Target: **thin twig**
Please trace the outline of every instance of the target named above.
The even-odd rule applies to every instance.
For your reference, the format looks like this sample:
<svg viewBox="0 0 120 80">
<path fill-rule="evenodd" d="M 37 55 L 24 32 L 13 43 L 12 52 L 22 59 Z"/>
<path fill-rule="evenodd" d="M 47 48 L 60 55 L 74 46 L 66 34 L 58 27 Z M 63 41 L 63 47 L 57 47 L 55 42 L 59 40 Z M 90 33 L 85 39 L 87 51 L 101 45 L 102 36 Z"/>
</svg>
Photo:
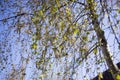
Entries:
<svg viewBox="0 0 120 80">
<path fill-rule="evenodd" d="M 22 14 L 17 14 L 17 15 L 6 18 L 0 20 L 0 21 L 4 21 L 14 18 L 25 15 L 33 15 L 33 14 L 21 13 Z"/>
</svg>

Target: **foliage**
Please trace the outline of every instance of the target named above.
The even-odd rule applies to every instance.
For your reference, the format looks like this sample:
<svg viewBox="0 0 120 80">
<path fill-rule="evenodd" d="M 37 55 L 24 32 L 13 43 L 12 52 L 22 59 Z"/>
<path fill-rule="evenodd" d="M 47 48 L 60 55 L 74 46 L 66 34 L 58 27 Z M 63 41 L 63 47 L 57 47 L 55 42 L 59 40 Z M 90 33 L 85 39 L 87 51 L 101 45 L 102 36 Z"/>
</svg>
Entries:
<svg viewBox="0 0 120 80">
<path fill-rule="evenodd" d="M 120 75 L 117 75 L 116 78 L 116 80 L 120 80 Z"/>
<path fill-rule="evenodd" d="M 5 24 L 6 27 L 7 25 L 8 31 L 10 27 L 11 29 L 11 37 L 13 34 L 17 38 L 18 38 L 19 47 L 22 47 L 21 51 L 21 59 L 25 57 L 22 56 L 27 55 L 22 63 L 28 65 L 30 60 L 34 59 L 33 61 L 35 66 L 36 66 L 37 71 L 39 71 L 37 78 L 49 78 L 49 75 L 54 76 L 53 74 L 57 74 L 62 77 L 62 80 L 66 80 L 69 78 L 73 78 L 73 74 L 77 74 L 76 70 L 80 71 L 80 65 L 86 63 L 87 67 L 92 59 L 94 63 L 99 63 L 94 65 L 100 65 L 104 66 L 104 60 L 103 62 L 104 56 L 102 52 L 101 53 L 101 48 L 100 46 L 102 45 L 101 40 L 97 40 L 98 36 L 97 37 L 96 32 L 93 23 L 97 21 L 92 21 L 92 19 L 96 20 L 97 19 L 99 23 L 101 30 L 98 31 L 101 32 L 105 32 L 106 34 L 105 36 L 108 41 L 108 45 L 112 46 L 112 49 L 118 48 L 114 51 L 110 51 L 115 53 L 119 52 L 119 47 L 115 47 L 120 45 L 119 39 L 118 37 L 120 36 L 119 31 L 120 31 L 118 26 L 120 25 L 119 12 L 119 6 L 118 4 L 111 1 L 95 0 L 25 0 L 27 1 L 22 0 L 20 1 L 18 0 L 10 2 L 9 0 L 3 0 L 5 1 L 1 2 L 0 3 L 2 6 L 0 8 L 2 12 L 0 14 L 5 16 L 0 16 L 2 19 L 0 20 L 1 24 Z M 61 71 L 57 73 L 53 71 L 49 73 L 55 66 L 55 61 L 57 59 L 58 63 L 61 61 L 60 65 L 58 65 L 58 71 L 60 67 L 61 66 L 65 68 Z M 91 68 L 89 68 L 90 66 L 85 68 L 88 73 Z M 114 37 L 114 40 L 110 41 L 110 36 Z M 3 46 L 2 50 L 6 50 L 11 47 L 6 48 Z M 100 73 L 98 77 L 102 78 L 102 74 Z M 12 40 L 9 41 L 9 37 L 8 40 L 10 45 Z M 12 43 L 16 42 L 17 40 L 16 38 Z M 7 9 L 9 9 L 10 13 L 9 14 Z M 101 72 L 99 69 L 98 68 L 98 72 Z M 19 49 L 17 47 L 16 52 Z M 114 41 L 113 45 L 111 42 Z M 25 46 L 20 46 L 20 45 L 24 45 Z M 17 32 L 18 34 L 15 33 Z"/>
</svg>

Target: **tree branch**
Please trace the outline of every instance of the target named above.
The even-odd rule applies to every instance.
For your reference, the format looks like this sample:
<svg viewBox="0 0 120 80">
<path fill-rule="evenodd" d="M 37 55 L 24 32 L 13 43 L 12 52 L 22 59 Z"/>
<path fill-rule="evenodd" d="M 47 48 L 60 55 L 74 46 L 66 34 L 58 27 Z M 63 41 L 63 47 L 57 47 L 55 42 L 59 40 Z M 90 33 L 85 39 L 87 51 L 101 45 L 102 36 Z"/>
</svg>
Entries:
<svg viewBox="0 0 120 80">
<path fill-rule="evenodd" d="M 6 18 L 0 20 L 1 21 L 6 21 L 10 19 L 14 18 L 25 15 L 32 15 L 34 14 L 22 13 L 21 14 L 17 14 L 17 15 Z"/>
<path fill-rule="evenodd" d="M 79 4 L 83 6 L 86 6 L 85 3 L 80 2 L 78 1 L 74 1 L 74 2 Z"/>
</svg>

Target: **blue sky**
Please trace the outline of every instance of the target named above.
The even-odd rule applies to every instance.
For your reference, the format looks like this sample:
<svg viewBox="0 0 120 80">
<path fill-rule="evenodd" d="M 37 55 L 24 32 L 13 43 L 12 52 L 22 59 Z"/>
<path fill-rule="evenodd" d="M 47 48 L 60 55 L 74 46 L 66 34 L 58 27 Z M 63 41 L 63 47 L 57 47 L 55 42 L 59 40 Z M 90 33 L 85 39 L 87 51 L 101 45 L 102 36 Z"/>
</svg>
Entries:
<svg viewBox="0 0 120 80">
<path fill-rule="evenodd" d="M 31 53 L 31 50 L 29 50 L 30 46 L 32 40 L 28 38 L 31 38 L 31 36 L 27 36 L 27 34 L 26 33 L 22 33 L 20 40 L 25 39 L 26 41 L 23 41 L 23 46 L 20 41 L 19 43 L 18 36 L 19 38 L 18 34 L 16 37 L 16 32 L 14 32 L 14 26 L 10 26 L 9 29 L 7 24 L 3 25 L 5 24 L 0 24 L 0 45 L 3 45 L 3 42 L 8 41 L 8 44 L 7 46 L 9 47 L 8 45 L 11 45 L 11 52 L 6 52 L 5 54 L 7 55 L 12 54 L 12 56 L 9 56 L 8 61 L 8 62 L 13 63 L 17 70 L 19 71 L 19 62 L 20 64 L 21 65 L 27 63 L 25 62 L 28 57 L 29 53 L 30 55 L 29 62 L 28 64 L 23 66 L 23 67 L 27 67 L 26 70 L 27 74 L 28 73 L 25 77 L 25 80 L 30 80 L 33 75 L 36 74 L 35 72 L 38 72 L 36 68 L 35 70 L 35 66 L 34 59 L 37 57 L 34 55 L 30 54 Z M 76 79 L 80 79 L 82 80 L 84 75 L 88 78 L 93 77 L 98 74 L 99 71 L 102 71 L 106 69 L 106 67 L 104 63 L 99 65 L 94 66 L 95 64 L 94 62 L 97 60 L 94 55 L 89 55 L 93 57 L 93 59 L 91 58 L 87 60 L 80 65 L 76 70 L 77 73 L 73 76 L 76 77 L 78 78 Z M 64 67 L 66 66 L 65 59 L 64 57 L 61 61 L 59 60 L 54 60 L 52 63 L 52 59 L 51 62 L 52 64 L 53 62 L 52 68 L 50 68 L 50 72 L 48 75 L 48 78 L 51 78 L 51 80 L 54 78 L 59 78 L 56 75 L 56 73 L 60 71 L 64 71 Z M 116 49 L 118 45 L 114 43 L 114 37 L 113 34 L 109 33 L 110 31 L 109 29 L 105 29 L 105 35 L 107 39 L 110 46 L 110 47 L 110 49 L 113 54 L 115 53 L 114 51 L 114 49 L 117 53 L 118 51 L 118 49 Z M 0 19 L 6 18 L 8 16 L 7 14 L 12 11 L 13 12 L 17 10 L 15 8 L 11 9 L 7 8 L 4 13 L 5 13 L 4 16 L 1 12 L 0 15 Z M 9 65 L 4 65 L 7 67 L 2 71 L 0 73 L 2 75 L 10 74 L 9 73 L 12 67 L 8 64 Z M 107 27 L 108 27 L 108 22 L 106 17 L 103 21 L 105 25 L 103 28 L 103 29 Z M 118 56 L 115 60 L 116 64 L 118 62 L 120 62 L 118 54 L 118 53 L 115 55 Z M 25 61 L 21 62 L 21 59 L 26 59 L 25 60 Z M 100 66 L 100 70 L 97 71 L 97 67 L 98 69 Z M 7 6 L 8 3 L 7 3 L 5 4 L 3 5 L 6 6 Z M 115 44 L 115 48 L 111 46 L 113 46 L 113 44 Z M 49 74 L 51 75 L 53 74 L 53 77 L 49 76 Z M 24 57 L 22 58 L 21 58 L 21 54 Z M 4 77 L 5 76 L 0 76 L 0 78 Z M 13 16 L 13 14 L 10 14 L 10 16 Z M 13 22 L 9 20 L 7 20 L 10 22 Z M 91 74 L 91 70 L 92 72 L 94 74 Z M 4 33 L 5 33 L 5 35 L 1 34 Z M 7 36 L 7 37 L 5 36 L 6 34 Z M 26 42 L 27 40 L 29 42 Z M 53 70 L 53 73 L 50 73 L 52 72 Z M 35 75 L 37 76 L 39 74 Z M 72 61 L 72 56 L 71 59 Z M 63 62 L 62 64 L 61 62 Z M 92 62 L 92 66 L 91 64 Z M 101 66 L 102 64 L 102 68 Z M 89 74 L 87 75 L 85 74 Z M 5 80 L 4 78 L 3 80 Z M 79 75 L 80 74 L 82 75 Z"/>
</svg>

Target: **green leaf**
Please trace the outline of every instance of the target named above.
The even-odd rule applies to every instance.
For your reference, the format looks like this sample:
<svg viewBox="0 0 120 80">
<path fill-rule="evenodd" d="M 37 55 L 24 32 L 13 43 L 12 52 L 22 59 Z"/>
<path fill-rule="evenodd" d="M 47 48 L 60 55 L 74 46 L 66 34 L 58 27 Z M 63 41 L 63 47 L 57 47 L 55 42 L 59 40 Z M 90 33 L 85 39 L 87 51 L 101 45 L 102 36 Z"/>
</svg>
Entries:
<svg viewBox="0 0 120 80">
<path fill-rule="evenodd" d="M 41 74 L 39 78 L 42 79 L 43 79 L 47 76 L 45 74 Z"/>
<path fill-rule="evenodd" d="M 51 13 L 53 14 L 59 9 L 56 7 L 52 7 L 51 9 Z"/>
<path fill-rule="evenodd" d="M 71 15 L 70 8 L 67 7 L 66 9 L 66 13 L 69 17 Z"/>
<path fill-rule="evenodd" d="M 62 22 L 59 23 L 60 25 L 61 30 L 64 30 L 65 26 L 66 25 Z"/>
<path fill-rule="evenodd" d="M 74 31 L 74 35 L 76 35 L 79 31 L 80 30 L 76 29 Z"/>
<path fill-rule="evenodd" d="M 82 38 L 84 41 L 88 41 L 88 37 L 87 36 L 83 36 Z"/>
<path fill-rule="evenodd" d="M 35 36 L 36 34 L 36 40 L 40 40 L 41 37 L 40 30 L 37 30 Z"/>
<path fill-rule="evenodd" d="M 61 74 L 61 72 L 58 72 L 57 75 L 60 76 Z"/>
<path fill-rule="evenodd" d="M 60 45 L 59 48 L 62 49 L 63 47 L 64 46 Z"/>
<path fill-rule="evenodd" d="M 65 34 L 63 37 L 64 40 L 67 40 L 67 36 Z"/>
<path fill-rule="evenodd" d="M 89 32 L 85 33 L 88 35 L 91 33 Z"/>
<path fill-rule="evenodd" d="M 120 75 L 119 74 L 116 76 L 116 80 L 120 80 Z"/>
<path fill-rule="evenodd" d="M 39 10 L 38 12 L 40 16 L 43 16 L 44 15 L 42 10 Z"/>
<path fill-rule="evenodd" d="M 40 65 L 41 63 L 38 61 L 36 61 L 36 65 Z"/>
<path fill-rule="evenodd" d="M 37 45 L 38 44 L 34 43 L 31 45 L 31 49 L 37 49 Z"/>
<path fill-rule="evenodd" d="M 38 24 L 40 19 L 40 18 L 36 16 L 32 18 L 32 21 L 34 24 Z"/>
<path fill-rule="evenodd" d="M 57 6 L 60 7 L 60 1 L 58 0 L 56 0 Z"/>
<path fill-rule="evenodd" d="M 120 10 L 116 11 L 119 13 L 120 13 Z"/>
<path fill-rule="evenodd" d="M 34 54 L 39 54 L 39 53 L 35 51 L 36 52 L 31 52 Z"/>
<path fill-rule="evenodd" d="M 95 55 L 99 52 L 98 51 L 96 47 L 93 51 L 93 52 Z"/>
<path fill-rule="evenodd" d="M 102 72 L 101 74 L 100 72 L 98 76 L 100 80 L 103 78 Z"/>
</svg>

